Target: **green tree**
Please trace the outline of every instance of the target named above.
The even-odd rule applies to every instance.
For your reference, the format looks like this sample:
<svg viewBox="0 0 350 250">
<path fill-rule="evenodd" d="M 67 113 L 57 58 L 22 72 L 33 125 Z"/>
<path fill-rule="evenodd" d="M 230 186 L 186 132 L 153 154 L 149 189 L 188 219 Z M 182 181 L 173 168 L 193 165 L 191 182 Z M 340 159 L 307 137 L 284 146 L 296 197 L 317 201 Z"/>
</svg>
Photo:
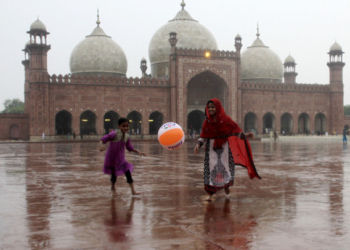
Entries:
<svg viewBox="0 0 350 250">
<path fill-rule="evenodd" d="M 344 108 L 344 115 L 350 115 L 350 105 L 345 105 Z"/>
<path fill-rule="evenodd" d="M 1 113 L 16 114 L 23 114 L 24 112 L 24 102 L 17 98 L 13 99 L 8 99 L 3 103 L 5 108 Z"/>
</svg>

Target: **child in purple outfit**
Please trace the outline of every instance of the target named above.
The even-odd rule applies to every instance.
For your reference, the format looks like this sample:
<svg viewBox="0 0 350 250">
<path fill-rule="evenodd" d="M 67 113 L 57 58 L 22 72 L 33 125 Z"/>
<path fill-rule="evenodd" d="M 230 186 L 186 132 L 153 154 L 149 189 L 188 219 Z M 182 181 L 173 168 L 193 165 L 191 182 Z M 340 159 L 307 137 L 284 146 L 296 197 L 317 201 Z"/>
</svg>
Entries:
<svg viewBox="0 0 350 250">
<path fill-rule="evenodd" d="M 129 120 L 126 118 L 120 118 L 118 121 L 119 131 L 116 132 L 114 131 L 102 137 L 100 143 L 100 151 L 106 150 L 104 145 L 110 140 L 110 144 L 106 152 L 103 171 L 106 175 L 107 174 L 111 175 L 111 189 L 115 194 L 115 185 L 117 177 L 118 176 L 125 174 L 126 177 L 131 189 L 132 195 L 140 195 L 134 190 L 133 180 L 131 174 L 133 170 L 133 165 L 129 163 L 125 160 L 125 147 L 129 152 L 134 152 L 142 156 L 146 156 L 145 154 L 138 151 L 134 149 L 130 141 L 130 135 L 126 133 L 129 129 Z"/>
</svg>

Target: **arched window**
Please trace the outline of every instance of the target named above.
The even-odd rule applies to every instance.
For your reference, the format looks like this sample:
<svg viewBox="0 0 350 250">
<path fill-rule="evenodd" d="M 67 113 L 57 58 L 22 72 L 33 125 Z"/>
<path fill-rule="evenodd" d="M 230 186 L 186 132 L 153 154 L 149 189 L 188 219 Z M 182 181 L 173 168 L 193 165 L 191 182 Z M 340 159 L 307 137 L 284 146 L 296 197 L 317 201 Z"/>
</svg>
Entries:
<svg viewBox="0 0 350 250">
<path fill-rule="evenodd" d="M 71 113 L 65 110 L 64 110 L 57 112 L 55 119 L 55 134 L 58 135 L 63 135 L 72 134 L 72 117 Z"/>
<path fill-rule="evenodd" d="M 275 130 L 275 116 L 271 113 L 270 112 L 266 113 L 263 117 L 263 133 L 269 133 L 270 130 Z"/>
<path fill-rule="evenodd" d="M 317 135 L 321 135 L 325 134 L 325 133 L 327 129 L 326 118 L 324 114 L 320 113 L 318 113 L 315 117 L 315 132 Z"/>
<path fill-rule="evenodd" d="M 19 138 L 19 129 L 17 125 L 15 124 L 14 124 L 10 126 L 10 138 L 14 140 L 20 139 Z"/>
<path fill-rule="evenodd" d="M 197 110 L 193 110 L 195 111 L 192 111 L 188 114 L 187 123 L 188 124 L 187 129 L 188 133 L 191 134 L 194 132 L 198 135 L 201 131 L 203 123 L 205 119 L 205 115 L 203 111 Z"/>
<path fill-rule="evenodd" d="M 254 132 L 257 131 L 257 117 L 255 113 L 251 112 L 250 112 L 246 114 L 244 120 L 244 132 L 248 132 L 250 131 Z"/>
<path fill-rule="evenodd" d="M 284 113 L 281 117 L 281 133 L 285 135 L 291 135 L 291 134 L 293 131 L 293 122 L 292 115 L 288 113 Z"/>
<path fill-rule="evenodd" d="M 128 121 L 129 119 L 129 130 L 130 134 L 141 134 L 142 132 L 142 116 L 139 112 L 135 111 L 131 111 L 127 116 Z"/>
<path fill-rule="evenodd" d="M 298 133 L 306 133 L 306 134 L 310 133 L 310 119 L 308 114 L 304 113 L 303 113 L 299 116 L 298 121 Z"/>
<path fill-rule="evenodd" d="M 197 110 L 204 110 L 205 107 L 208 101 L 213 98 L 216 98 L 220 100 L 225 110 L 228 111 L 230 101 L 228 99 L 229 93 L 228 88 L 228 84 L 218 75 L 210 71 L 203 71 L 189 80 L 187 87 L 187 115 L 192 111 Z"/>
<path fill-rule="evenodd" d="M 156 111 L 154 112 L 152 112 L 149 117 L 149 134 L 158 134 L 158 131 L 161 126 L 163 123 L 163 116 L 160 112 Z"/>
<path fill-rule="evenodd" d="M 97 134 L 96 129 L 96 114 L 89 110 L 86 111 L 84 111 L 80 116 L 80 134 L 82 135 L 86 135 Z"/>
<path fill-rule="evenodd" d="M 113 111 L 108 111 L 110 112 L 105 113 L 104 118 L 104 134 L 107 134 L 118 128 L 118 121 L 120 117 L 121 116 L 117 113 Z"/>
</svg>

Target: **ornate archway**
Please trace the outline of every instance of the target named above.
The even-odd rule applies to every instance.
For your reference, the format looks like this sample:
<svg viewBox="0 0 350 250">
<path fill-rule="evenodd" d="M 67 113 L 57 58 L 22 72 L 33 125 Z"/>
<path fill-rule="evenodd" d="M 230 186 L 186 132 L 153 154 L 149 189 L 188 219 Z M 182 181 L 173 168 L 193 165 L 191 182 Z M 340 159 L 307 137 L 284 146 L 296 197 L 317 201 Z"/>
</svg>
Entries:
<svg viewBox="0 0 350 250">
<path fill-rule="evenodd" d="M 220 100 L 225 110 L 228 110 L 229 101 L 228 98 L 228 89 L 227 84 L 221 77 L 210 71 L 205 71 L 196 75 L 188 82 L 187 89 L 187 114 L 194 110 L 204 110 L 207 103 L 210 99 L 215 98 Z"/>
<path fill-rule="evenodd" d="M 114 130 L 118 128 L 118 120 L 120 117 L 121 116 L 117 113 L 113 111 L 108 111 L 104 116 L 104 133 L 107 134 L 111 132 L 111 130 Z"/>
<path fill-rule="evenodd" d="M 284 113 L 281 117 L 281 133 L 285 135 L 290 135 L 293 131 L 293 120 L 292 115 L 288 113 Z"/>
<path fill-rule="evenodd" d="M 324 114 L 320 113 L 317 113 L 315 117 L 315 133 L 318 135 L 326 134 L 325 133 L 327 130 L 326 116 Z"/>
<path fill-rule="evenodd" d="M 275 126 L 276 122 L 275 124 L 275 117 L 273 113 L 269 112 L 267 113 L 263 116 L 263 133 L 269 133 L 270 130 L 272 130 L 274 131 L 276 127 Z"/>
<path fill-rule="evenodd" d="M 197 110 L 193 110 L 188 114 L 187 121 L 187 130 L 190 134 L 194 132 L 195 130 L 196 134 L 197 134 L 201 132 L 202 126 L 205 119 L 205 115 L 203 111 Z"/>
<path fill-rule="evenodd" d="M 303 113 L 299 115 L 298 122 L 298 133 L 306 133 L 306 134 L 310 133 L 310 119 L 308 114 L 307 113 Z"/>
<path fill-rule="evenodd" d="M 158 131 L 161 126 L 163 123 L 163 115 L 159 111 L 155 111 L 151 113 L 149 117 L 149 134 L 158 134 Z"/>
<path fill-rule="evenodd" d="M 244 132 L 248 132 L 250 131 L 254 132 L 257 131 L 257 117 L 255 113 L 251 112 L 250 112 L 246 114 L 244 118 Z"/>
<path fill-rule="evenodd" d="M 71 113 L 65 110 L 62 110 L 58 112 L 55 117 L 55 134 L 58 135 L 63 135 L 72 134 L 72 117 Z"/>
<path fill-rule="evenodd" d="M 10 126 L 10 132 L 9 130 L 10 136 L 10 138 L 14 140 L 20 139 L 19 138 L 19 129 L 17 125 L 15 124 L 14 124 Z"/>
<path fill-rule="evenodd" d="M 127 116 L 128 121 L 129 119 L 129 128 L 130 134 L 141 134 L 142 132 L 142 116 L 139 112 L 135 111 L 131 111 Z"/>
<path fill-rule="evenodd" d="M 89 110 L 85 110 L 80 116 L 80 134 L 82 135 L 86 135 L 97 134 L 96 129 L 96 117 L 95 113 Z"/>
</svg>

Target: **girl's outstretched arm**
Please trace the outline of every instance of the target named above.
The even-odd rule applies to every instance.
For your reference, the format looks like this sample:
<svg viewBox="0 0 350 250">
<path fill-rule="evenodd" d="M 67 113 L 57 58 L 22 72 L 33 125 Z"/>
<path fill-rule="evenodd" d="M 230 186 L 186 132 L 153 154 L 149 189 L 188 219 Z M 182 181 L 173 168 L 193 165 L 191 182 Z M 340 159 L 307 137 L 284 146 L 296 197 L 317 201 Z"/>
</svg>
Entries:
<svg viewBox="0 0 350 250">
<path fill-rule="evenodd" d="M 195 156 L 196 155 L 197 155 L 198 152 L 200 148 L 203 144 L 205 140 L 204 138 L 199 138 L 197 143 L 194 149 Z"/>
<path fill-rule="evenodd" d="M 99 148 L 99 152 L 100 150 L 101 152 L 106 150 L 106 149 L 102 140 L 100 140 Z"/>
<path fill-rule="evenodd" d="M 254 133 L 252 132 L 248 132 L 250 133 L 245 133 L 244 135 L 246 139 L 254 139 L 255 137 Z"/>
<path fill-rule="evenodd" d="M 141 156 L 146 156 L 146 154 L 138 151 L 136 149 L 132 149 L 134 150 L 131 150 L 131 152 L 134 152 Z"/>
</svg>

